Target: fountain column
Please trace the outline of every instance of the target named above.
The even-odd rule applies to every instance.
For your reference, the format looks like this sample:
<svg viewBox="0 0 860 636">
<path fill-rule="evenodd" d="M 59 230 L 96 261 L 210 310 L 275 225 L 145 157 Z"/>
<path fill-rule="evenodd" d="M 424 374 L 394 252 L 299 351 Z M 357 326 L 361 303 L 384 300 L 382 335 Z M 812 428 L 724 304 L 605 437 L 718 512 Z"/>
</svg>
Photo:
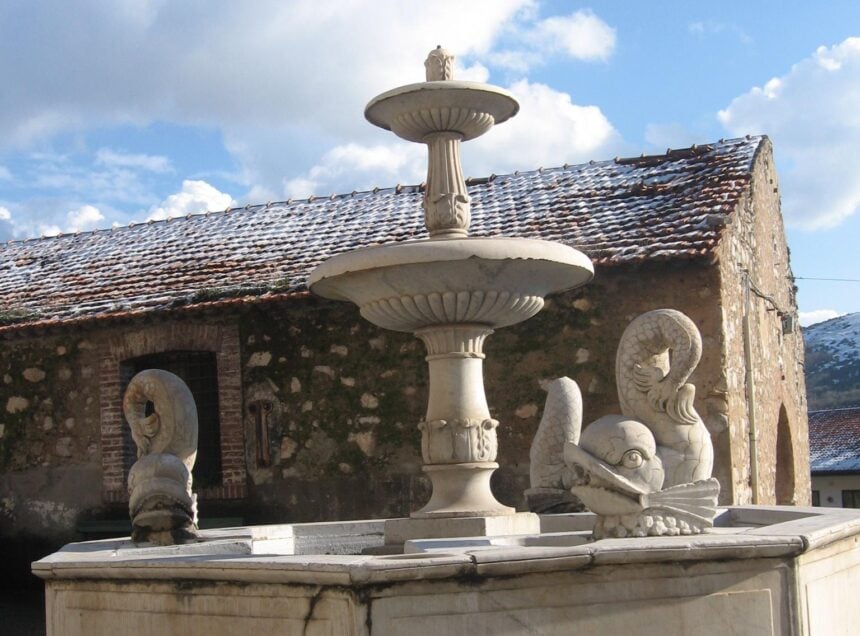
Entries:
<svg viewBox="0 0 860 636">
<path fill-rule="evenodd" d="M 426 345 L 430 379 L 427 417 L 419 425 L 422 435 L 422 455 L 425 470 L 433 484 L 433 494 L 428 504 L 410 516 L 417 518 L 452 516 L 503 515 L 514 513 L 514 509 L 501 504 L 493 497 L 489 484 L 491 474 L 499 466 L 495 461 L 498 448 L 496 429 L 499 422 L 490 417 L 483 384 L 483 340 L 494 331 L 483 325 L 459 324 L 425 328 L 415 333 Z"/>
<path fill-rule="evenodd" d="M 386 543 L 399 544 L 409 539 L 539 533 L 539 518 L 531 513 L 519 513 L 497 501 L 490 488 L 490 477 L 497 468 L 497 422 L 490 415 L 483 387 L 483 342 L 497 328 L 524 321 L 542 309 L 544 294 L 581 285 L 594 275 L 590 262 L 583 254 L 565 245 L 526 239 L 468 237 L 471 203 L 460 164 L 460 146 L 516 114 L 519 105 L 510 94 L 493 86 L 453 80 L 453 56 L 437 46 L 425 63 L 427 81 L 394 89 L 374 98 L 365 109 L 367 120 L 407 140 L 428 145 L 428 172 L 422 206 L 430 239 L 372 247 L 337 255 L 319 266 L 310 277 L 311 290 L 325 297 L 356 302 L 364 318 L 384 328 L 413 333 L 425 343 L 430 375 L 428 409 L 421 424 L 423 468 L 433 485 L 431 500 L 408 518 L 388 520 L 385 526 Z"/>
</svg>

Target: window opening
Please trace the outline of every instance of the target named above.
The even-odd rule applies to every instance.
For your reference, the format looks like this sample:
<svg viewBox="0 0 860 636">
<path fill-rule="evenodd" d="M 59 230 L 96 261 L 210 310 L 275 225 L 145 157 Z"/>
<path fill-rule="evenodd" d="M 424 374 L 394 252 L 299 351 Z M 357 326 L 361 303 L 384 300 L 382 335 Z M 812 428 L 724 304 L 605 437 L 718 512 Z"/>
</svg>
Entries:
<svg viewBox="0 0 860 636">
<path fill-rule="evenodd" d="M 790 427 L 786 407 L 781 405 L 779 411 L 777 427 L 775 485 L 775 497 L 777 505 L 795 505 L 795 483 L 794 460 Z"/>
<path fill-rule="evenodd" d="M 842 508 L 860 508 L 860 490 L 842 490 Z"/>
<path fill-rule="evenodd" d="M 123 361 L 120 367 L 121 391 L 123 396 L 132 377 L 137 373 L 146 369 L 163 369 L 180 377 L 189 388 L 195 401 L 198 415 L 198 452 L 193 472 L 194 489 L 221 485 L 221 455 L 217 365 L 215 353 L 206 351 L 169 351 L 146 355 Z M 126 476 L 136 458 L 136 449 L 128 423 L 124 421 L 123 432 L 124 469 Z M 149 404 L 146 412 L 152 412 Z"/>
</svg>

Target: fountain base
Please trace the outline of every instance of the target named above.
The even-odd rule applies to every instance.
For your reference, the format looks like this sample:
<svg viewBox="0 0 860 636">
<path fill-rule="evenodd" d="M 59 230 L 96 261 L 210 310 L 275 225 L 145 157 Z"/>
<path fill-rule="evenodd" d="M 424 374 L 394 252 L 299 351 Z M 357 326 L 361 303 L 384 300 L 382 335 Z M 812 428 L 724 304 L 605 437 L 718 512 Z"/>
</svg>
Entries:
<svg viewBox="0 0 860 636">
<path fill-rule="evenodd" d="M 33 572 L 46 581 L 48 635 L 185 634 L 300 633 L 369 636 L 376 634 L 644 634 L 659 636 L 695 634 L 855 634 L 860 615 L 855 593 L 860 582 L 860 512 L 851 509 L 741 506 L 720 510 L 713 531 L 703 535 L 588 541 L 595 516 L 591 513 L 541 516 L 541 534 L 409 542 L 405 554 L 366 554 L 368 548 L 381 547 L 382 520 L 371 521 L 265 526 L 203 531 L 198 543 L 164 547 L 137 547 L 126 539 L 73 544 L 33 565 Z"/>
<path fill-rule="evenodd" d="M 476 537 L 493 537 L 513 535 L 528 535 L 540 532 L 540 517 L 534 513 L 513 513 L 501 515 L 435 517 L 429 518 L 407 518 L 386 520 L 384 527 L 385 545 L 397 546 L 411 540 L 434 538 L 432 539 L 442 539 L 467 536 Z"/>
<path fill-rule="evenodd" d="M 502 504 L 496 500 L 490 489 L 490 480 L 492 473 L 500 466 L 495 462 L 474 462 L 470 463 L 426 465 L 422 468 L 431 480 L 433 487 L 431 499 L 423 508 L 409 515 L 412 519 L 510 515 L 516 512 L 514 508 Z"/>
</svg>

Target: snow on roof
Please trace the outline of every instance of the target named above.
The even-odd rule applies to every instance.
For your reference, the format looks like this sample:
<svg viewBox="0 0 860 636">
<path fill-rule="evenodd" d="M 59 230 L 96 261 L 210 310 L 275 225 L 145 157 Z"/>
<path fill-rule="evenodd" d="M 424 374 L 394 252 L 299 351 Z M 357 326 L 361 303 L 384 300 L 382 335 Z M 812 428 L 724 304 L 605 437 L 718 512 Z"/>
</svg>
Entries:
<svg viewBox="0 0 860 636">
<path fill-rule="evenodd" d="M 810 464 L 812 473 L 851 472 L 860 472 L 860 407 L 813 411 L 809 415 Z"/>
<path fill-rule="evenodd" d="M 358 247 L 426 237 L 421 206 L 423 186 L 399 186 L 364 192 L 259 205 L 78 234 L 10 242 L 0 246 L 0 332 L 39 326 L 186 308 L 210 301 L 251 302 L 305 292 L 308 273 L 325 258 Z M 508 174 L 466 181 L 472 198 L 471 236 L 503 235 L 560 241 L 586 252 L 597 265 L 615 265 L 653 260 L 692 259 L 710 254 L 717 245 L 728 216 L 748 188 L 755 154 L 765 142 L 765 137 L 747 137 L 646 156 Z"/>
</svg>

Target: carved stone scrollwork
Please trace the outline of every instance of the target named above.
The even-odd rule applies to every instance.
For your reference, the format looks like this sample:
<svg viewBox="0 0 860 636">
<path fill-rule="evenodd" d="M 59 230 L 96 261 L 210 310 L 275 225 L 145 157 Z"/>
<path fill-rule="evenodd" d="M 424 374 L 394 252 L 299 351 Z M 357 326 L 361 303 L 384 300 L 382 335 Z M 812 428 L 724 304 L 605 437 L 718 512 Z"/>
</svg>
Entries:
<svg viewBox="0 0 860 636">
<path fill-rule="evenodd" d="M 432 420 L 419 423 L 419 429 L 422 433 L 422 457 L 426 464 L 437 464 L 475 462 L 492 462 L 496 458 L 498 447 L 496 430 L 500 422 L 490 418 L 481 420 L 477 419 L 462 419 L 449 422 L 445 420 Z"/>
<path fill-rule="evenodd" d="M 453 69 L 455 56 L 450 53 L 439 45 L 434 50 L 429 53 L 425 63 L 426 81 L 444 81 L 453 79 Z"/>
<path fill-rule="evenodd" d="M 414 331 L 429 324 L 472 323 L 498 323 L 502 317 L 506 324 L 527 319 L 540 311 L 544 303 L 542 296 L 520 294 L 502 290 L 470 291 L 464 290 L 400 296 L 378 300 L 362 305 L 360 309 L 362 316 L 377 325 L 387 328 Z"/>
<path fill-rule="evenodd" d="M 471 218 L 470 211 L 471 198 L 468 194 L 462 173 L 460 162 L 460 142 L 462 134 L 454 132 L 429 133 L 425 138 L 429 151 L 427 186 L 425 191 L 423 203 L 426 226 L 431 237 L 450 236 L 465 236 L 468 232 Z"/>
</svg>

